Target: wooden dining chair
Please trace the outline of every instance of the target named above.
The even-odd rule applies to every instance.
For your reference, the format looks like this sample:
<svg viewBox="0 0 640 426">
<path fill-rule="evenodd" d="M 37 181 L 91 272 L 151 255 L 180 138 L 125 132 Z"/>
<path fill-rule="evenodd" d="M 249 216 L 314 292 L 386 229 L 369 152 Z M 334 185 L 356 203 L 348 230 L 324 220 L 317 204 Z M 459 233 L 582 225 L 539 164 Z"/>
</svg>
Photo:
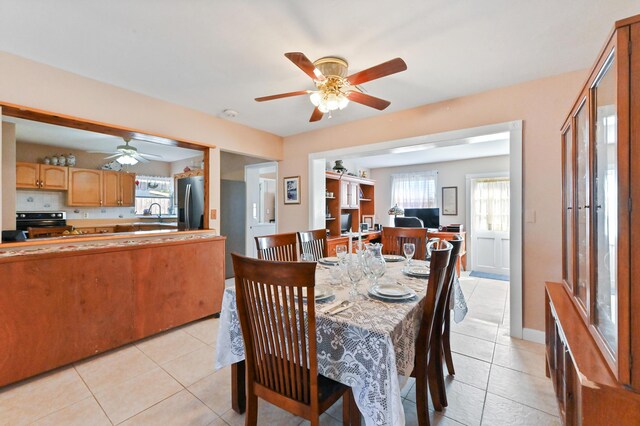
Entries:
<svg viewBox="0 0 640 426">
<path fill-rule="evenodd" d="M 438 384 L 437 382 L 435 360 L 431 353 L 436 350 L 440 350 L 439 346 L 434 345 L 440 341 L 433 339 L 438 330 L 435 328 L 437 304 L 443 289 L 447 266 L 449 265 L 452 247 L 449 243 L 444 242 L 441 247 L 434 248 L 431 255 L 430 274 L 427 285 L 427 293 L 425 298 L 418 336 L 416 342 L 414 368 L 411 376 L 416 378 L 416 399 L 418 423 L 421 426 L 429 425 L 428 402 L 428 393 L 430 393 L 435 407 L 439 400 Z"/>
<path fill-rule="evenodd" d="M 449 374 L 454 376 L 455 372 L 453 365 L 450 342 L 451 301 L 453 296 L 454 282 L 457 276 L 456 271 L 457 259 L 462 247 L 463 240 L 457 236 L 447 242 L 453 247 L 451 249 L 450 260 L 445 272 L 444 282 L 442 291 L 436 307 L 436 315 L 434 327 L 435 332 L 434 337 L 437 341 L 434 347 L 440 347 L 441 350 L 433 350 L 434 361 L 434 365 L 438 366 L 436 376 L 440 407 L 436 407 L 436 403 L 434 401 L 434 408 L 439 409 L 448 405 L 446 393 L 446 387 L 443 370 L 443 356 L 446 363 Z"/>
<path fill-rule="evenodd" d="M 274 261 L 298 261 L 298 257 L 296 233 L 285 233 L 283 234 L 279 234 L 255 237 L 257 248 L 258 259 Z"/>
<path fill-rule="evenodd" d="M 59 226 L 55 227 L 27 227 L 28 237 L 29 239 L 37 238 L 56 237 L 64 235 L 64 232 L 67 231 L 71 232 L 73 230 L 73 226 Z"/>
<path fill-rule="evenodd" d="M 310 262 L 277 262 L 253 259 L 232 253 L 235 280 L 237 308 L 244 342 L 246 362 L 247 397 L 245 425 L 257 425 L 258 397 L 287 411 L 310 421 L 311 425 L 319 425 L 319 416 L 343 396 L 343 423 L 349 425 L 349 409 L 351 405 L 351 392 L 349 387 L 318 374 L 316 336 L 315 299 L 303 297 L 314 292 L 316 263 Z"/>
<path fill-rule="evenodd" d="M 328 256 L 327 251 L 327 238 L 326 229 L 315 230 L 302 232 L 297 232 L 301 255 L 306 254 L 312 255 L 315 261 Z"/>
<path fill-rule="evenodd" d="M 425 260 L 427 233 L 427 228 L 412 228 L 390 227 L 384 227 L 381 236 L 381 241 L 383 245 L 383 252 L 386 254 L 403 255 L 403 243 L 415 243 L 415 253 L 413 257 L 414 259 Z"/>
</svg>

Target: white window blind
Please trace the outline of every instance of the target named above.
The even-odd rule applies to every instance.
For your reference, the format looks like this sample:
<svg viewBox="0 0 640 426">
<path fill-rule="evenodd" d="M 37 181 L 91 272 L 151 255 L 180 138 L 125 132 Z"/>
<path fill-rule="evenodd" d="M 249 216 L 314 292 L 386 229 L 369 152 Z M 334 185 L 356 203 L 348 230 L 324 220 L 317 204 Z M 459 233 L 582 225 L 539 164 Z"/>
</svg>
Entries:
<svg viewBox="0 0 640 426">
<path fill-rule="evenodd" d="M 392 185 L 391 198 L 392 204 L 397 204 L 402 208 L 424 208 L 437 207 L 436 191 L 437 185 L 437 171 L 426 171 L 424 172 L 402 173 L 392 175 Z"/>
<path fill-rule="evenodd" d="M 481 231 L 491 231 L 508 232 L 510 225 L 510 182 L 509 178 L 490 178 L 486 179 L 473 180 L 473 189 L 474 229 Z"/>
</svg>

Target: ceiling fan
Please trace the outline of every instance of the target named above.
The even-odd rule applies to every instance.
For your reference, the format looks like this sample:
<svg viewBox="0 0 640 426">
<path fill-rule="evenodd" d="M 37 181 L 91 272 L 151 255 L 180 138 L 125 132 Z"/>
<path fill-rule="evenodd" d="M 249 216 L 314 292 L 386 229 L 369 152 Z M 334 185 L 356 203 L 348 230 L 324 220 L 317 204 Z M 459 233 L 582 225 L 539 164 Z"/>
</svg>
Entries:
<svg viewBox="0 0 640 426">
<path fill-rule="evenodd" d="M 117 146 L 115 151 L 87 151 L 90 153 L 113 154 L 104 158 L 106 160 L 115 158 L 118 163 L 125 165 L 134 165 L 140 162 L 145 163 L 149 163 L 149 158 L 154 159 L 162 159 L 162 157 L 158 155 L 138 152 L 136 147 L 129 145 L 131 138 L 123 138 L 125 144 Z"/>
<path fill-rule="evenodd" d="M 364 93 L 357 85 L 403 71 L 407 69 L 406 63 L 399 57 L 351 75 L 347 75 L 348 63 L 345 59 L 337 57 L 324 57 L 312 62 L 301 52 L 289 52 L 284 55 L 309 76 L 313 80 L 317 90 L 303 90 L 256 98 L 255 100 L 259 102 L 302 95 L 310 95 L 310 100 L 315 107 L 309 122 L 320 121 L 325 113 L 329 113 L 329 118 L 332 111 L 345 108 L 350 100 L 382 111 L 389 106 L 390 102 Z"/>
</svg>

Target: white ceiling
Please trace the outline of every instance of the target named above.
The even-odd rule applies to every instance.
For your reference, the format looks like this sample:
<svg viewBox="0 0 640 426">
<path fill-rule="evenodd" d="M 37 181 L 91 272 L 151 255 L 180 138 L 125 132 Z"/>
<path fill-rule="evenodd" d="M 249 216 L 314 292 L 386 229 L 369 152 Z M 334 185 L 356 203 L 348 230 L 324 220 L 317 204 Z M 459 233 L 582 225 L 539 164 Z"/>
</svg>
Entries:
<svg viewBox="0 0 640 426">
<path fill-rule="evenodd" d="M 640 12 L 637 0 L 546 0 L 524 1 L 496 0 L 471 1 L 457 0 L 354 1 L 330 0 L 313 3 L 296 0 L 251 1 L 179 0 L 139 0 L 119 1 L 73 0 L 42 1 L 0 0 L 0 49 L 122 87 L 220 116 L 226 107 L 239 111 L 236 122 L 285 136 L 552 75 L 590 67 L 614 21 Z M 385 113 L 353 103 L 329 119 L 309 124 L 312 107 L 306 96 L 256 104 L 254 97 L 312 88 L 311 80 L 282 55 L 290 51 L 302 51 L 312 60 L 331 54 L 348 58 L 351 73 L 400 56 L 408 63 L 408 71 L 363 85 L 369 94 L 392 101 Z"/>
<path fill-rule="evenodd" d="M 1 120 L 16 123 L 16 141 L 61 147 L 86 151 L 115 151 L 116 147 L 124 144 L 123 139 L 114 136 L 39 122 L 4 116 Z M 137 148 L 139 152 L 158 155 L 162 157 L 153 161 L 172 162 L 194 157 L 200 155 L 200 151 L 137 140 L 133 140 L 129 143 Z"/>
<path fill-rule="evenodd" d="M 353 156 L 343 156 L 339 158 L 350 160 L 357 165 L 355 169 L 371 169 L 387 167 L 393 167 L 463 160 L 467 159 L 497 156 L 509 154 L 509 132 L 504 132 L 457 140 L 429 143 L 417 143 L 409 146 L 362 154 L 362 152 Z M 336 160 L 331 158 L 331 164 Z"/>
</svg>

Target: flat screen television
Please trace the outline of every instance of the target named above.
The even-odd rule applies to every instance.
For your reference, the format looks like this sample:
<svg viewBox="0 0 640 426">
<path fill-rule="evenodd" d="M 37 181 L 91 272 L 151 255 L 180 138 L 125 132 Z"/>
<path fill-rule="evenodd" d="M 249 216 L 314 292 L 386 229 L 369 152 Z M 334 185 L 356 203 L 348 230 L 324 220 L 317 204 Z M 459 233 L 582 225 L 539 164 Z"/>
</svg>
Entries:
<svg viewBox="0 0 640 426">
<path fill-rule="evenodd" d="M 439 218 L 440 218 L 440 208 L 404 208 L 404 217 L 416 217 L 422 220 L 426 228 L 439 228 L 440 224 Z"/>
<path fill-rule="evenodd" d="M 347 233 L 352 227 L 352 218 L 351 213 L 341 213 L 340 217 L 341 233 Z"/>
</svg>

